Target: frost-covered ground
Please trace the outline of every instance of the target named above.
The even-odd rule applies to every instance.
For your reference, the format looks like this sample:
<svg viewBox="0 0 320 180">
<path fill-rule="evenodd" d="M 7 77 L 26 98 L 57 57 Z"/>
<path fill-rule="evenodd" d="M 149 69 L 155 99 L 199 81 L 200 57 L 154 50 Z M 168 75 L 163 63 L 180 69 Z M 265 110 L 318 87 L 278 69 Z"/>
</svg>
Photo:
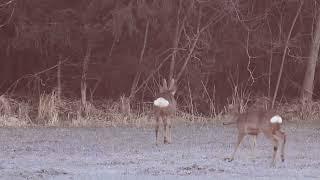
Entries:
<svg viewBox="0 0 320 180">
<path fill-rule="evenodd" d="M 247 137 L 240 148 L 234 162 L 227 162 L 222 159 L 229 156 L 233 150 L 236 137 L 236 131 L 235 126 L 207 125 L 202 126 L 193 124 L 194 125 L 176 125 L 173 129 L 173 144 L 155 146 L 154 130 L 150 128 L 122 128 L 118 127 L 102 128 L 0 128 L 0 179 L 132 179 L 162 179 L 177 180 L 196 179 L 243 179 L 320 179 L 320 125 L 304 125 L 300 127 L 294 124 L 286 124 L 284 128 L 288 137 L 286 149 L 286 161 L 282 163 L 278 161 L 276 168 L 270 167 L 271 157 L 273 148 L 268 140 L 262 135 L 258 137 L 255 160 L 251 157 L 251 138 Z"/>
</svg>

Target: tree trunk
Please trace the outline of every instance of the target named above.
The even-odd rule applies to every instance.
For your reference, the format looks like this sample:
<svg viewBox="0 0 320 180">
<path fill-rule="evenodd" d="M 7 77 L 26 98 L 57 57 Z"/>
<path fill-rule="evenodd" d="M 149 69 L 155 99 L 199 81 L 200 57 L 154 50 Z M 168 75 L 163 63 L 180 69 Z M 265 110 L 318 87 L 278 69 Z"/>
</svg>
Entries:
<svg viewBox="0 0 320 180">
<path fill-rule="evenodd" d="M 182 7 L 182 0 L 180 0 L 179 3 L 179 8 L 177 16 L 177 23 L 176 27 L 175 34 L 173 42 L 173 51 L 170 66 L 169 76 L 169 80 L 171 80 L 173 78 L 174 74 L 175 63 L 176 55 L 180 39 L 181 35 L 182 28 L 181 27 L 180 19 L 180 15 Z"/>
<path fill-rule="evenodd" d="M 87 100 L 86 96 L 87 86 L 86 82 L 87 78 L 88 66 L 90 60 L 91 54 L 91 46 L 89 43 L 88 45 L 85 57 L 82 65 L 83 71 L 82 70 L 81 87 L 81 99 L 82 109 L 82 113 L 83 113 L 86 107 L 86 98 Z"/>
<path fill-rule="evenodd" d="M 136 91 L 137 87 L 140 77 L 141 73 L 139 69 L 135 76 L 132 84 L 130 95 L 129 94 L 129 99 L 132 99 L 135 95 L 138 92 Z M 150 24 L 148 20 L 147 23 L 145 33 L 143 46 L 140 54 L 139 63 L 138 61 L 139 66 L 140 66 L 143 60 L 143 58 L 146 46 L 149 30 L 149 24 Z"/>
<path fill-rule="evenodd" d="M 284 65 L 285 58 L 287 53 L 287 51 L 289 44 L 289 40 L 290 40 L 293 29 L 293 28 L 295 25 L 298 17 L 301 11 L 304 1 L 300 1 L 300 4 L 297 11 L 294 19 L 291 25 L 291 27 L 287 37 L 283 54 L 282 59 L 281 65 L 280 68 L 278 77 L 276 86 L 273 97 L 272 102 L 271 108 L 274 108 L 274 106 L 278 91 L 280 84 L 281 79 Z"/>
<path fill-rule="evenodd" d="M 12 82 L 14 79 L 15 68 L 14 70 L 15 59 L 14 58 L 10 59 L 11 55 L 10 47 L 9 49 L 10 44 L 9 40 L 5 40 L 7 45 L 0 48 L 6 47 L 4 49 L 6 50 L 1 49 L 0 55 L 2 56 L 1 58 L 2 64 L 1 62 L 0 73 L 0 88 L 4 90 L 5 92 L 5 88 L 9 86 Z"/>
<path fill-rule="evenodd" d="M 62 87 L 61 82 L 62 77 L 61 74 L 61 66 L 62 60 L 60 55 L 57 69 L 57 91 L 58 101 L 61 102 L 61 95 L 62 89 L 61 85 Z"/>
<path fill-rule="evenodd" d="M 312 42 L 309 56 L 309 60 L 307 66 L 307 67 L 304 78 L 302 91 L 301 94 L 301 102 L 311 101 L 312 99 L 313 89 L 314 83 L 313 85 L 314 80 L 316 64 L 318 57 L 320 42 L 320 13 L 318 13 L 317 22 L 316 21 L 316 26 L 312 40 Z"/>
</svg>

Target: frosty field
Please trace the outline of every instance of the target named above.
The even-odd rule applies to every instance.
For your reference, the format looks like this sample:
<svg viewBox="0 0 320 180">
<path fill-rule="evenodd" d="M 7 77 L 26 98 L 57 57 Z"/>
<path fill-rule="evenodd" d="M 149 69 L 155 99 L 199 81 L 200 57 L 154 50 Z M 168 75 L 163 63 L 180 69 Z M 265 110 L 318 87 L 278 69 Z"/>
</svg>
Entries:
<svg viewBox="0 0 320 180">
<path fill-rule="evenodd" d="M 256 158 L 252 158 L 251 147 L 251 137 L 246 137 L 233 162 L 227 162 L 223 159 L 229 156 L 233 150 L 237 135 L 235 126 L 209 125 L 200 125 L 196 124 L 187 125 L 183 124 L 173 126 L 173 143 L 168 145 L 162 144 L 155 146 L 154 128 L 111 127 L 107 128 L 0 128 L 0 179 L 135 179 L 166 179 L 170 180 L 193 179 L 243 179 L 320 179 L 320 126 L 313 124 L 299 126 L 295 124 L 285 124 L 284 129 L 287 134 L 286 160 L 283 164 L 278 159 L 276 168 L 270 167 L 271 157 L 273 148 L 271 144 L 263 135 L 259 135 L 255 154 Z"/>
</svg>

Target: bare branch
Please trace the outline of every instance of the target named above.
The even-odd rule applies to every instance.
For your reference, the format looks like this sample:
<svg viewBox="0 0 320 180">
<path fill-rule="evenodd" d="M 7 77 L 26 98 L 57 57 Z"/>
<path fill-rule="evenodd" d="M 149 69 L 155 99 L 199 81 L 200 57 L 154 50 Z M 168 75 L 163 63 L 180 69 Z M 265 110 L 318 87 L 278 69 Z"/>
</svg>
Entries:
<svg viewBox="0 0 320 180">
<path fill-rule="evenodd" d="M 275 101 L 277 94 L 280 82 L 283 70 L 284 63 L 287 52 L 289 42 L 293 29 L 293 28 L 295 25 L 297 19 L 301 11 L 302 7 L 302 6 L 304 3 L 304 1 L 302 0 L 301 1 L 296 14 L 294 19 L 291 25 L 291 27 L 289 33 L 287 37 L 285 46 L 283 54 L 282 59 L 280 70 L 278 77 L 278 78 L 275 91 L 274 94 L 272 102 L 272 104 L 271 108 L 275 107 L 274 106 Z"/>
<path fill-rule="evenodd" d="M 65 61 L 59 61 L 58 64 L 57 64 L 53 66 L 48 68 L 36 73 L 32 74 L 27 74 L 23 76 L 18 79 L 13 83 L 11 84 L 4 94 L 10 93 L 9 92 L 12 88 L 17 86 L 19 82 L 23 79 L 31 77 L 37 77 L 42 74 L 49 71 L 54 69 L 61 65 L 62 64 L 68 61 L 68 59 L 63 60 Z"/>
<path fill-rule="evenodd" d="M 11 0 L 2 4 L 0 4 L 0 8 L 2 8 L 9 5 L 15 1 L 16 0 Z"/>
<path fill-rule="evenodd" d="M 15 7 L 17 6 L 14 5 L 12 10 L 10 16 L 6 22 L 0 25 L 0 29 L 1 28 L 10 23 L 11 20 L 15 11 Z M 15 1 L 13 0 L 11 0 L 9 4 L 10 4 Z M 1 9 L 1 4 L 0 7 Z"/>
<path fill-rule="evenodd" d="M 141 51 L 140 56 L 138 63 L 140 65 L 142 63 L 145 50 L 147 42 L 149 31 L 149 27 L 150 23 L 148 20 L 147 23 L 145 33 L 143 46 Z M 129 97 L 130 99 L 134 97 L 134 96 L 137 91 L 134 89 L 136 89 L 140 78 L 141 73 L 142 72 L 138 71 L 134 78 L 133 83 L 131 88 L 131 92 Z"/>
<path fill-rule="evenodd" d="M 254 79 L 253 72 L 255 70 L 250 70 L 251 59 L 254 58 L 250 55 L 249 50 L 249 43 L 250 35 L 250 31 L 247 31 L 247 37 L 246 48 L 246 52 L 249 59 L 248 60 L 247 69 L 248 73 L 249 71 L 250 77 L 252 80 L 251 86 L 255 81 L 255 77 Z"/>
<path fill-rule="evenodd" d="M 145 82 L 142 82 L 140 86 L 136 88 L 136 89 L 134 93 L 137 93 L 149 80 L 153 77 L 154 73 L 155 73 L 160 70 L 160 69 L 165 62 L 173 55 L 171 54 L 169 55 L 162 61 L 160 65 L 158 65 L 158 67 L 150 73 L 148 77 L 143 81 Z"/>
</svg>

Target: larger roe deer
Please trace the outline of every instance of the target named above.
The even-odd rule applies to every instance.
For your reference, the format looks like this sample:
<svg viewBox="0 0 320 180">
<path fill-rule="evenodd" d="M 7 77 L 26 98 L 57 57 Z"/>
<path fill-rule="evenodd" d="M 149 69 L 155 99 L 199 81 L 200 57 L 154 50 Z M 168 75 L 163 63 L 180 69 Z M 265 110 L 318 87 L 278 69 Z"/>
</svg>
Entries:
<svg viewBox="0 0 320 180">
<path fill-rule="evenodd" d="M 174 79 L 171 79 L 169 86 L 167 86 L 167 82 L 164 78 L 162 86 L 160 85 L 159 89 L 159 93 L 154 101 L 154 111 L 156 119 L 155 133 L 156 135 L 156 145 L 158 145 L 158 137 L 159 129 L 161 121 L 162 120 L 164 128 L 164 143 L 167 144 L 171 143 L 172 139 L 171 138 L 171 119 L 175 113 L 177 104 L 175 99 L 174 97 L 177 87 Z"/>
<path fill-rule="evenodd" d="M 252 135 L 256 138 L 259 133 L 263 133 L 266 137 L 272 141 L 274 147 L 273 150 L 272 162 L 271 165 L 274 166 L 276 161 L 276 155 L 280 149 L 282 163 L 284 160 L 284 148 L 286 141 L 286 134 L 281 131 L 282 118 L 279 115 L 272 111 L 265 111 L 259 110 L 261 111 L 253 111 L 240 114 L 241 113 L 234 113 L 233 115 L 236 121 L 227 123 L 223 123 L 224 125 L 233 124 L 237 124 L 238 134 L 238 139 L 234 150 L 230 158 L 225 158 L 230 162 L 234 160 L 235 153 L 236 153 L 243 139 L 247 135 Z M 255 147 L 255 140 L 254 145 Z"/>
</svg>

